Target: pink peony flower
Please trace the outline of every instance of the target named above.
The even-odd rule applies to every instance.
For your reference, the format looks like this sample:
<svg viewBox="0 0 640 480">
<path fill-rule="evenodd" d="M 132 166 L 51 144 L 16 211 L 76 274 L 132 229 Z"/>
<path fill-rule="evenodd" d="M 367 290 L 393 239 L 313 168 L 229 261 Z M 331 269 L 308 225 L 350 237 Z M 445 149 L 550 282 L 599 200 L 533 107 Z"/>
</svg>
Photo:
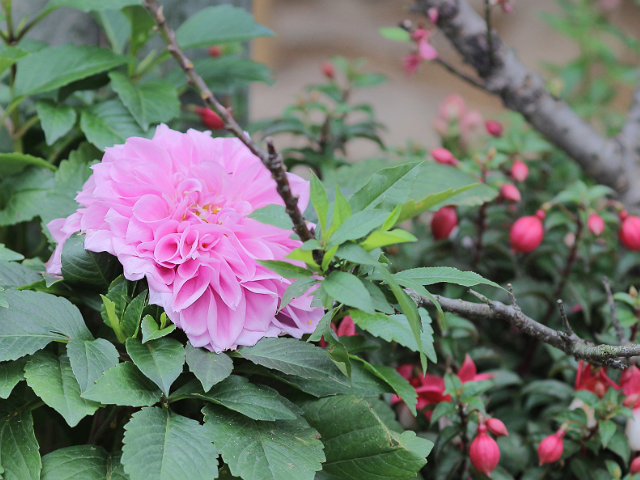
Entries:
<svg viewBox="0 0 640 480">
<path fill-rule="evenodd" d="M 81 207 L 67 219 L 56 219 L 47 225 L 58 245 L 47 266 L 49 272 L 60 273 L 62 244 L 75 230 L 84 233 L 86 250 L 114 254 L 123 266 L 125 277 L 130 280 L 148 279 L 149 302 L 163 307 L 171 320 L 186 333 L 192 345 L 219 352 L 242 345 L 254 345 L 259 339 L 287 333 L 297 338 L 313 331 L 323 313 L 322 309 L 310 307 L 311 298 L 306 295 L 296 299 L 278 313 L 279 300 L 290 282 L 259 264 L 258 259 L 282 259 L 301 243 L 290 238 L 291 231 L 264 224 L 247 217 L 254 210 L 272 204 L 282 204 L 269 171 L 237 138 L 213 138 L 207 133 L 190 130 L 184 134 L 160 125 L 152 140 L 134 137 L 127 139 L 126 144 L 107 148 L 102 162 L 92 167 L 94 171 L 76 198 Z M 304 211 L 309 195 L 308 181 L 287 173 L 293 192 L 300 197 L 300 206 Z"/>
</svg>

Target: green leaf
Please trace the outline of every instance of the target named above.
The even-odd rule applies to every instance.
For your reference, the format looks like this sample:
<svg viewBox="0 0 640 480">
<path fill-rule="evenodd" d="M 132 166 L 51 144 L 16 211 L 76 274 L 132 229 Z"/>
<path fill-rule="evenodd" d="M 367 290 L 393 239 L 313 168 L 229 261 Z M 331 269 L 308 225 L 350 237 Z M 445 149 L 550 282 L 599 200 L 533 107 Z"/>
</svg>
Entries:
<svg viewBox="0 0 640 480">
<path fill-rule="evenodd" d="M 212 386 L 220 382 L 229 376 L 233 369 L 233 361 L 224 353 L 217 354 L 206 350 L 202 348 L 194 348 L 191 344 L 187 344 L 185 348 L 186 354 L 186 361 L 190 370 L 202 384 L 204 391 L 209 391 Z"/>
<path fill-rule="evenodd" d="M 145 137 L 144 133 L 125 107 L 118 99 L 112 99 L 92 106 L 86 109 L 81 112 L 80 126 L 89 141 L 101 150 L 116 144 L 123 144 L 127 138 L 134 136 L 139 137 Z"/>
<path fill-rule="evenodd" d="M 222 457 L 233 475 L 241 477 L 245 480 L 313 480 L 316 472 L 322 468 L 321 464 L 325 459 L 317 431 L 309 426 L 303 418 L 299 417 L 295 420 L 279 420 L 272 422 L 258 421 L 213 405 L 206 405 L 203 410 L 205 417 L 205 426 L 211 438 L 220 450 Z"/>
<path fill-rule="evenodd" d="M 311 278 L 303 278 L 296 280 L 288 286 L 283 295 L 280 302 L 279 311 L 286 307 L 294 298 L 299 298 L 307 292 L 318 280 Z"/>
<path fill-rule="evenodd" d="M 202 9 L 183 23 L 176 31 L 178 44 L 184 49 L 195 48 L 233 42 L 239 42 L 262 36 L 273 36 L 273 32 L 269 29 L 256 23 L 250 13 L 241 8 L 233 7 L 225 4 Z"/>
<path fill-rule="evenodd" d="M 350 310 L 351 317 L 356 325 L 372 334 L 389 342 L 394 341 L 416 352 L 420 351 L 416 341 L 411 327 L 405 315 L 385 315 L 378 313 L 373 315 L 357 310 Z M 425 309 L 419 309 L 422 325 L 421 340 L 423 353 L 433 362 L 437 362 L 436 352 L 433 346 L 434 341 L 430 318 Z"/>
<path fill-rule="evenodd" d="M 602 447 L 606 449 L 613 436 L 617 430 L 616 424 L 612 420 L 602 421 L 598 422 L 600 438 L 601 439 Z"/>
<path fill-rule="evenodd" d="M 354 275 L 346 272 L 334 271 L 327 276 L 321 284 L 321 287 L 325 293 L 337 301 L 372 314 L 375 312 L 370 295 L 360 279 Z"/>
<path fill-rule="evenodd" d="M 311 271 L 303 268 L 293 264 L 286 262 L 274 260 L 257 260 L 260 264 L 278 274 L 286 278 L 291 278 L 310 277 L 314 273 Z"/>
<path fill-rule="evenodd" d="M 61 261 L 62 265 L 62 273 L 65 283 L 85 289 L 89 289 L 95 291 L 107 291 L 111 283 L 119 274 L 122 268 L 117 259 L 117 258 L 105 252 L 97 253 L 85 250 L 84 247 L 85 234 L 73 234 L 63 245 Z"/>
<path fill-rule="evenodd" d="M 185 352 L 181 343 L 174 339 L 165 337 L 143 344 L 136 338 L 128 338 L 126 341 L 126 350 L 132 360 L 137 367 L 162 390 L 164 394 L 168 396 L 170 388 L 172 384 L 182 372 L 185 359 Z"/>
<path fill-rule="evenodd" d="M 7 289 L 19 287 L 31 284 L 42 280 L 42 277 L 36 272 L 27 267 L 15 262 L 12 262 L 0 260 L 0 287 Z"/>
<path fill-rule="evenodd" d="M 433 411 L 430 421 L 431 425 L 435 425 L 439 419 L 447 415 L 453 414 L 457 414 L 458 412 L 457 404 L 450 402 L 446 402 L 444 401 L 439 403 Z"/>
<path fill-rule="evenodd" d="M 65 341 L 73 339 L 84 340 L 92 340 L 91 336 L 78 309 L 66 299 L 40 292 L 24 291 L 5 291 L 3 296 L 9 304 L 9 308 L 0 308 L 0 361 L 15 360 L 25 355 L 30 355 L 43 348 L 53 341 Z"/>
<path fill-rule="evenodd" d="M 74 125 L 77 117 L 75 109 L 69 106 L 60 104 L 56 104 L 50 100 L 43 99 L 36 102 L 36 110 L 40 119 L 41 126 L 44 131 L 47 145 L 51 145 L 59 138 L 66 134 Z"/>
<path fill-rule="evenodd" d="M 608 443 L 607 449 L 617 454 L 622 460 L 624 464 L 628 464 L 630 453 L 630 448 L 626 436 L 619 431 L 616 430 L 611 438 Z"/>
<path fill-rule="evenodd" d="M 389 385 L 393 390 L 405 403 L 413 415 L 416 415 L 417 394 L 415 388 L 392 367 L 377 365 L 372 365 L 357 356 L 350 356 L 353 360 L 357 360 L 364 364 L 365 369 L 372 373 Z"/>
<path fill-rule="evenodd" d="M 247 378 L 235 375 L 231 375 L 205 392 L 198 380 L 193 380 L 174 392 L 169 400 L 173 401 L 186 398 L 199 399 L 217 404 L 239 413 L 255 420 L 273 421 L 278 420 L 294 420 L 296 416 L 283 402 L 283 398 L 273 390 L 259 387 L 249 382 Z"/>
<path fill-rule="evenodd" d="M 252 82 L 258 81 L 271 85 L 273 82 L 271 78 L 272 74 L 268 67 L 253 60 L 232 55 L 225 55 L 219 58 L 207 57 L 194 60 L 194 68 L 213 92 L 220 93 L 232 93 L 238 89 L 247 86 Z M 187 86 L 186 78 L 182 69 L 178 67 L 168 74 L 167 78 L 176 88 L 181 89 Z"/>
<path fill-rule="evenodd" d="M 374 229 L 382 225 L 387 217 L 389 212 L 377 210 L 368 210 L 358 212 L 346 219 L 335 232 L 331 237 L 329 245 L 338 245 L 350 240 L 355 240 L 365 236 Z"/>
<path fill-rule="evenodd" d="M 125 6 L 132 5 L 138 5 L 142 3 L 141 0 L 50 0 L 46 7 L 72 7 L 86 12 L 108 10 L 118 10 Z"/>
<path fill-rule="evenodd" d="M 47 191 L 53 186 L 54 180 L 54 175 L 50 170 L 33 166 L 18 174 L 4 178 L 0 186 L 0 191 L 3 197 L 4 209 L 0 211 L 0 226 L 10 225 L 28 221 L 39 215 L 46 199 Z"/>
<path fill-rule="evenodd" d="M 40 398 L 49 406 L 60 413 L 70 427 L 76 426 L 81 419 L 88 415 L 92 415 L 101 405 L 80 397 L 80 387 L 73 373 L 68 356 L 55 357 L 52 353 L 41 351 L 31 356 L 26 363 L 24 373 L 27 383 Z"/>
<path fill-rule="evenodd" d="M 327 226 L 327 217 L 329 206 L 326 190 L 316 175 L 312 171 L 311 175 L 310 188 L 310 199 L 318 217 L 322 230 L 325 231 Z"/>
<path fill-rule="evenodd" d="M 305 417 L 311 426 L 319 430 L 325 449 L 326 461 L 323 465 L 323 471 L 335 478 L 350 480 L 372 479 L 376 478 L 388 480 L 396 479 L 401 480 L 414 478 L 419 470 L 426 464 L 426 458 L 433 446 L 432 442 L 416 436 L 414 432 L 408 431 L 401 434 L 391 430 L 384 424 L 365 400 L 351 395 L 324 398 L 301 405 L 305 413 Z"/>
<path fill-rule="evenodd" d="M 334 231 L 338 229 L 344 222 L 348 218 L 352 215 L 352 210 L 350 205 L 346 198 L 342 193 L 339 187 L 336 185 L 336 191 L 331 228 Z"/>
<path fill-rule="evenodd" d="M 67 354 L 69 358 L 71 367 L 80 387 L 80 391 L 83 393 L 92 387 L 97 379 L 101 377 L 105 372 L 119 364 L 119 354 L 114 345 L 102 338 L 94 340 L 71 340 L 67 345 Z"/>
<path fill-rule="evenodd" d="M 383 27 L 379 29 L 379 33 L 384 37 L 391 40 L 403 42 L 408 42 L 412 40 L 408 31 L 402 28 L 398 27 Z"/>
<path fill-rule="evenodd" d="M 39 451 L 39 446 L 34 433 L 33 421 L 30 409 L 24 409 L 4 418 L 0 423 L 0 464 L 3 469 L 3 480 L 40 480 L 41 462 Z"/>
<path fill-rule="evenodd" d="M 375 207 L 384 201 L 394 205 L 405 202 L 408 194 L 411 189 L 421 167 L 421 162 L 415 162 L 387 168 L 377 171 L 366 184 L 350 197 L 349 202 L 355 212 Z"/>
<path fill-rule="evenodd" d="M 154 319 L 149 315 L 145 315 L 142 321 L 142 343 L 145 344 L 150 341 L 158 339 L 163 337 L 169 334 L 174 331 L 176 327 L 175 324 L 172 324 L 166 328 L 160 329 L 158 325 Z"/>
<path fill-rule="evenodd" d="M 6 177 L 20 173 L 27 167 L 32 166 L 40 168 L 44 168 L 50 170 L 55 171 L 56 167 L 45 160 L 41 158 L 26 154 L 15 152 L 10 153 L 0 153 L 0 177 Z"/>
<path fill-rule="evenodd" d="M 376 248 L 402 243 L 411 242 L 416 242 L 418 239 L 410 233 L 401 229 L 397 229 L 390 231 L 374 231 L 360 244 L 363 249 L 370 251 Z"/>
<path fill-rule="evenodd" d="M 148 11 L 143 6 L 134 5 L 123 9 L 122 12 L 128 19 L 130 26 L 130 39 L 129 54 L 133 56 L 146 44 L 148 40 L 156 34 L 153 28 L 156 25 L 154 19 Z"/>
<path fill-rule="evenodd" d="M 24 369 L 25 359 L 23 358 L 15 361 L 4 362 L 0 363 L 0 398 L 7 399 L 13 390 L 13 389 L 20 381 L 24 379 Z"/>
<path fill-rule="evenodd" d="M 125 427 L 123 452 L 121 460 L 125 471 L 133 480 L 211 480 L 217 477 L 218 454 L 210 439 L 210 431 L 196 421 L 177 414 L 166 408 L 148 407 L 135 413 Z"/>
<path fill-rule="evenodd" d="M 21 254 L 5 247 L 4 244 L 0 243 L 0 261 L 7 262 L 20 261 L 24 259 L 24 256 Z"/>
<path fill-rule="evenodd" d="M 264 207 L 254 210 L 248 217 L 256 220 L 262 223 L 276 226 L 283 229 L 290 230 L 292 229 L 292 225 L 290 217 L 286 213 L 284 207 L 279 205 L 268 205 Z"/>
<path fill-rule="evenodd" d="M 138 331 L 140 324 L 143 310 L 147 302 L 147 290 L 139 294 L 127 305 L 122 318 L 122 328 L 126 336 L 131 337 L 135 336 Z"/>
<path fill-rule="evenodd" d="M 93 445 L 77 445 L 64 448 L 60 448 L 42 457 L 42 475 L 41 480 L 129 480 L 124 476 L 119 458 L 115 458 L 110 455 L 101 447 Z M 120 475 L 116 470 L 121 470 Z"/>
<path fill-rule="evenodd" d="M 376 258 L 375 258 L 359 245 L 349 242 L 347 243 L 341 244 L 336 252 L 336 256 L 357 264 L 368 265 L 380 265 Z"/>
<path fill-rule="evenodd" d="M 3 45 L 3 47 L 0 51 L 0 75 L 4 73 L 5 71 L 19 60 L 29 55 L 29 52 L 19 47 L 13 46 L 7 47 Z"/>
<path fill-rule="evenodd" d="M 179 102 L 176 88 L 164 79 L 156 79 L 142 83 L 133 83 L 128 76 L 113 70 L 109 75 L 111 86 L 118 95 L 123 103 L 144 131 L 148 129 L 150 123 L 167 122 L 179 115 L 180 102 Z"/>
<path fill-rule="evenodd" d="M 132 362 L 123 362 L 105 372 L 95 383 L 90 389 L 82 393 L 82 397 L 91 400 L 105 404 L 112 404 L 126 406 L 149 406 L 159 402 L 162 393 L 155 384 L 145 377 Z"/>
<path fill-rule="evenodd" d="M 45 48 L 22 59 L 17 62 L 17 73 L 14 93 L 16 97 L 47 92 L 110 69 L 116 66 L 129 62 L 128 58 L 114 53 L 107 49 L 86 45 L 80 46 L 67 44 L 59 46 Z"/>
<path fill-rule="evenodd" d="M 443 282 L 455 284 L 467 287 L 483 284 L 490 285 L 504 290 L 501 286 L 489 280 L 474 272 L 466 271 L 461 271 L 455 268 L 449 267 L 422 267 L 403 271 L 394 275 L 398 281 L 402 278 L 406 278 L 421 285 L 430 285 Z"/>
<path fill-rule="evenodd" d="M 403 204 L 399 215 L 394 224 L 397 225 L 416 216 L 449 199 L 470 189 L 475 188 L 479 184 L 471 184 L 456 188 L 450 188 L 440 192 L 428 194 L 424 198 L 417 200 L 412 199 Z"/>
</svg>

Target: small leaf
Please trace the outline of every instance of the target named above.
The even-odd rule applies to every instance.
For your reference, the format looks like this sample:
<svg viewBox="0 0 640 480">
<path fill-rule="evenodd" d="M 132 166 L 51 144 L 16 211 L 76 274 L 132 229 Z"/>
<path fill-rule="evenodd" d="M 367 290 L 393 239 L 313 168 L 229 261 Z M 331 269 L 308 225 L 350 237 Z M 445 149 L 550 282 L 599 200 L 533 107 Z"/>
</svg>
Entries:
<svg viewBox="0 0 640 480">
<path fill-rule="evenodd" d="M 392 367 L 377 365 L 372 365 L 360 358 L 355 356 L 351 356 L 352 359 L 360 361 L 364 365 L 365 369 L 371 372 L 390 386 L 393 390 L 405 403 L 413 415 L 416 415 L 416 405 L 418 397 L 415 388 Z"/>
<path fill-rule="evenodd" d="M 66 134 L 72 128 L 75 123 L 77 116 L 75 109 L 66 105 L 58 105 L 49 100 L 39 100 L 36 104 L 36 109 L 41 122 L 41 126 L 44 131 L 47 145 L 51 145 L 59 138 Z"/>
<path fill-rule="evenodd" d="M 185 359 L 185 352 L 181 343 L 174 339 L 170 338 L 162 338 L 143 344 L 136 338 L 128 338 L 126 342 L 126 348 L 127 352 L 136 366 L 163 391 L 164 395 L 168 395 L 172 384 L 182 372 Z"/>
<path fill-rule="evenodd" d="M 391 40 L 403 42 L 408 42 L 412 40 L 408 31 L 402 28 L 398 27 L 383 27 L 379 29 L 379 33 L 384 37 Z"/>
<path fill-rule="evenodd" d="M 100 377 L 108 370 L 119 364 L 119 355 L 114 345 L 103 338 L 89 341 L 85 340 L 71 340 L 67 345 L 67 354 L 69 358 L 71 367 L 80 387 L 81 392 L 85 392 L 93 386 L 96 380 Z"/>
<path fill-rule="evenodd" d="M 248 217 L 256 220 L 264 224 L 273 225 L 286 230 L 291 230 L 292 226 L 290 217 L 287 215 L 284 206 L 273 204 L 254 210 Z M 181 69 L 181 75 L 184 76 Z"/>
<path fill-rule="evenodd" d="M 405 230 L 395 229 L 395 230 L 383 232 L 384 231 L 374 231 L 359 245 L 367 251 L 370 251 L 376 248 L 402 243 L 411 242 L 416 242 L 418 239 L 413 235 Z"/>
<path fill-rule="evenodd" d="M 123 362 L 112 368 L 106 372 L 95 382 L 94 386 L 82 394 L 82 397 L 91 400 L 105 404 L 112 404 L 126 406 L 149 406 L 155 404 L 160 400 L 162 393 L 155 384 L 145 377 L 132 362 Z"/>
<path fill-rule="evenodd" d="M 298 298 L 305 294 L 318 280 L 311 278 L 300 278 L 302 279 L 295 280 L 292 284 L 288 286 L 283 295 L 280 302 L 279 311 L 286 307 L 294 298 Z"/>
<path fill-rule="evenodd" d="M 455 268 L 449 267 L 422 267 L 402 271 L 394 275 L 397 279 L 406 278 L 421 285 L 429 285 L 442 282 L 455 284 L 467 287 L 483 284 L 489 285 L 504 290 L 501 286 L 491 281 L 484 278 L 480 275 L 474 272 L 466 271 L 461 271 Z"/>
<path fill-rule="evenodd" d="M 233 369 L 233 362 L 226 354 L 222 353 L 217 354 L 206 350 L 202 348 L 194 348 L 191 344 L 187 344 L 185 348 L 186 354 L 186 361 L 190 370 L 202 384 L 204 391 L 209 391 L 212 386 L 220 382 L 229 376 Z"/>
<path fill-rule="evenodd" d="M 354 243 L 348 242 L 348 243 L 341 244 L 336 252 L 336 256 L 357 264 L 368 265 L 372 265 L 376 266 L 381 264 L 376 259 L 360 246 Z"/>
<path fill-rule="evenodd" d="M 310 194 L 310 199 L 318 217 L 322 230 L 325 231 L 327 224 L 327 215 L 329 206 L 327 194 L 325 188 L 315 174 L 311 171 Z"/>
<path fill-rule="evenodd" d="M 322 281 L 321 287 L 326 293 L 337 301 L 372 314 L 375 312 L 372 303 L 371 296 L 359 278 L 347 272 L 334 271 Z"/>
<path fill-rule="evenodd" d="M 150 341 L 158 339 L 163 337 L 173 332 L 176 327 L 174 323 L 165 328 L 161 329 L 153 318 L 149 315 L 145 315 L 143 319 L 141 324 L 142 336 L 142 343 L 145 344 Z"/>
</svg>

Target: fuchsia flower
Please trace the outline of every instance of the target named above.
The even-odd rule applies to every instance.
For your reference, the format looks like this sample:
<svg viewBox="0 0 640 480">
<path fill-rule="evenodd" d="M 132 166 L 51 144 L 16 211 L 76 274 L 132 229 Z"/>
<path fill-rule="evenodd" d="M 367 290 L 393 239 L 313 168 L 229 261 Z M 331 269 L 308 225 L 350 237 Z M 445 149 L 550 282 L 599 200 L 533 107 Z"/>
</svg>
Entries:
<svg viewBox="0 0 640 480">
<path fill-rule="evenodd" d="M 451 233 L 457 224 L 457 216 L 455 206 L 445 206 L 436 211 L 431 219 L 430 228 L 435 240 L 438 241 L 447 238 Z"/>
<path fill-rule="evenodd" d="M 480 424 L 477 428 L 477 434 L 475 438 L 472 442 L 469 449 L 469 458 L 474 467 L 477 471 L 486 475 L 490 476 L 497 466 L 500 458 L 500 451 L 496 441 L 487 434 L 487 426 Z"/>
<path fill-rule="evenodd" d="M 500 137 L 501 136 L 503 131 L 503 127 L 501 123 L 495 120 L 488 119 L 485 123 L 485 127 L 488 133 L 492 136 L 496 137 Z"/>
<path fill-rule="evenodd" d="M 411 37 L 416 43 L 417 52 L 405 56 L 404 63 L 404 70 L 407 75 L 413 74 L 417 69 L 422 59 L 423 60 L 434 60 L 438 55 L 436 50 L 429 42 L 429 38 L 431 32 L 422 28 L 419 28 L 411 33 Z"/>
<path fill-rule="evenodd" d="M 586 390 L 596 394 L 600 399 L 604 396 L 609 387 L 616 389 L 620 387 L 606 375 L 606 367 L 595 367 L 581 360 L 579 362 L 574 386 L 575 390 Z"/>
<path fill-rule="evenodd" d="M 486 420 L 485 424 L 490 432 L 497 437 L 502 436 L 509 436 L 509 434 L 506 427 L 502 421 L 496 418 L 490 418 Z"/>
<path fill-rule="evenodd" d="M 621 225 L 618 234 L 620 240 L 623 245 L 629 249 L 635 251 L 640 251 L 640 217 L 629 215 L 627 211 L 624 210 L 619 213 L 619 217 L 621 221 Z"/>
<path fill-rule="evenodd" d="M 529 171 L 528 167 L 524 161 L 518 159 L 512 164 L 511 171 L 511 176 L 514 181 L 520 182 L 524 182 L 529 175 Z"/>
<path fill-rule="evenodd" d="M 510 232 L 510 243 L 513 251 L 519 253 L 528 253 L 536 249 L 542 241 L 544 236 L 544 229 L 542 224 L 545 214 L 543 210 L 538 210 L 535 215 L 522 217 L 517 220 L 513 225 Z"/>
<path fill-rule="evenodd" d="M 588 228 L 594 235 L 598 236 L 604 231 L 605 225 L 604 221 L 601 216 L 595 213 L 591 213 L 588 218 L 587 223 Z"/>
<path fill-rule="evenodd" d="M 432 7 L 427 10 L 427 14 L 430 21 L 434 24 L 436 24 L 438 20 L 439 16 L 439 12 L 437 7 Z"/>
<path fill-rule="evenodd" d="M 149 302 L 163 307 L 171 320 L 186 333 L 192 345 L 219 352 L 242 345 L 254 345 L 259 339 L 287 333 L 297 338 L 314 331 L 324 309 L 310 307 L 311 298 L 306 295 L 295 299 L 278 313 L 279 302 L 290 281 L 260 265 L 258 259 L 281 260 L 301 243 L 290 238 L 291 231 L 260 223 L 247 216 L 256 209 L 273 204 L 283 204 L 270 173 L 240 140 L 232 138 L 211 138 L 210 134 L 190 130 L 184 134 L 160 125 L 152 140 L 132 136 L 122 145 L 107 148 L 102 162 L 92 167 L 94 172 L 76 198 L 81 207 L 68 218 L 55 220 L 47 224 L 58 245 L 47 266 L 49 273 L 60 273 L 62 244 L 75 231 L 86 233 L 84 246 L 87 250 L 114 254 L 123 266 L 125 277 L 131 281 L 146 278 L 149 286 Z M 309 183 L 292 174 L 286 174 L 303 211 L 309 198 Z"/>
<path fill-rule="evenodd" d="M 468 110 L 462 97 L 458 93 L 453 93 L 446 96 L 440 105 L 438 111 L 438 118 L 432 123 L 435 129 L 441 137 L 446 138 L 459 136 L 463 148 L 467 148 L 474 138 L 481 132 L 483 125 L 483 117 L 477 110 Z"/>
<path fill-rule="evenodd" d="M 404 61 L 404 70 L 406 75 L 410 75 L 414 73 L 417 69 L 421 61 L 419 54 L 415 53 L 412 53 L 405 56 Z"/>
<path fill-rule="evenodd" d="M 442 164 L 446 165 L 457 166 L 459 162 L 448 149 L 442 147 L 432 148 L 429 152 L 432 156 L 436 162 Z"/>
<path fill-rule="evenodd" d="M 559 429 L 555 434 L 548 436 L 541 441 L 538 447 L 537 451 L 539 459 L 539 466 L 548 463 L 552 463 L 558 460 L 562 455 L 564 447 L 563 440 L 565 433 L 563 429 Z"/>
</svg>

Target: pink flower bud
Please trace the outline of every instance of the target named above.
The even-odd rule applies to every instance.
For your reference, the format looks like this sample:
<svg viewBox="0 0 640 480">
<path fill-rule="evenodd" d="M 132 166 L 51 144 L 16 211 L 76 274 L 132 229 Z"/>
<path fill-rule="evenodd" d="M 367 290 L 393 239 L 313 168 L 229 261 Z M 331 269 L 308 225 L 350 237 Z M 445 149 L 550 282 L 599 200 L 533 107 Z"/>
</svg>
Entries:
<svg viewBox="0 0 640 480">
<path fill-rule="evenodd" d="M 491 135 L 495 137 L 499 137 L 501 136 L 503 131 L 503 127 L 501 123 L 497 121 L 493 120 L 486 120 L 485 125 L 487 132 Z"/>
<path fill-rule="evenodd" d="M 208 49 L 208 55 L 216 58 L 221 56 L 221 50 L 220 46 L 216 45 L 212 46 L 211 45 Z"/>
<path fill-rule="evenodd" d="M 456 211 L 454 206 L 445 206 L 438 210 L 433 216 L 430 225 L 431 231 L 435 240 L 441 240 L 448 237 L 456 226 L 457 224 L 457 218 Z"/>
<path fill-rule="evenodd" d="M 462 97 L 458 93 L 453 93 L 446 96 L 440 105 L 438 111 L 438 117 L 448 123 L 454 120 L 458 120 L 466 111 L 466 106 Z"/>
<path fill-rule="evenodd" d="M 520 182 L 524 182 L 529 175 L 529 171 L 528 167 L 525 162 L 521 160 L 517 160 L 512 164 L 511 171 L 511 176 L 514 181 Z"/>
<path fill-rule="evenodd" d="M 630 250 L 640 251 L 640 217 L 629 215 L 624 209 L 619 215 L 622 222 L 618 234 L 621 243 Z"/>
<path fill-rule="evenodd" d="M 636 393 L 634 394 L 629 395 L 623 400 L 622 405 L 625 407 L 630 408 L 634 408 L 638 402 L 639 398 L 640 400 L 640 395 Z"/>
<path fill-rule="evenodd" d="M 640 472 L 640 456 L 636 457 L 635 457 L 631 463 L 630 468 L 630 472 L 633 476 L 634 475 L 639 472 Z"/>
<path fill-rule="evenodd" d="M 333 79 L 335 75 L 335 70 L 333 65 L 328 61 L 324 61 L 321 66 L 321 70 L 324 76 L 328 78 L 329 79 Z"/>
<path fill-rule="evenodd" d="M 510 184 L 503 184 L 501 187 L 501 193 L 503 197 L 507 200 L 515 202 L 519 202 L 521 199 L 521 195 L 518 189 L 514 185 Z"/>
<path fill-rule="evenodd" d="M 427 10 L 427 14 L 430 20 L 433 24 L 436 24 L 439 16 L 439 12 L 437 8 L 436 7 L 432 7 Z"/>
<path fill-rule="evenodd" d="M 207 127 L 213 130 L 220 130 L 225 128 L 225 125 L 222 119 L 212 110 L 208 108 L 204 107 L 196 107 L 195 109 L 196 113 L 200 116 L 202 123 Z"/>
<path fill-rule="evenodd" d="M 565 432 L 560 428 L 556 433 L 547 437 L 540 442 L 538 448 L 539 466 L 548 463 L 552 463 L 558 460 L 562 455 L 564 447 L 563 443 L 563 439 Z"/>
<path fill-rule="evenodd" d="M 410 75 L 414 73 L 417 69 L 421 61 L 420 55 L 416 53 L 412 53 L 405 56 L 404 61 L 404 70 L 406 75 Z"/>
<path fill-rule="evenodd" d="M 479 425 L 477 431 L 477 435 L 470 446 L 469 455 L 471 462 L 477 471 L 489 476 L 497 466 L 500 458 L 500 451 L 496 441 L 487 434 L 487 427 L 484 425 Z"/>
<path fill-rule="evenodd" d="M 436 162 L 442 164 L 456 166 L 460 163 L 459 162 L 448 149 L 441 147 L 430 149 L 430 153 Z"/>
<path fill-rule="evenodd" d="M 343 318 L 337 330 L 337 336 L 353 336 L 358 334 L 355 329 L 355 325 L 350 315 L 348 315 Z"/>
<path fill-rule="evenodd" d="M 519 218 L 513 225 L 510 232 L 510 244 L 513 251 L 520 253 L 528 253 L 536 249 L 542 241 L 544 236 L 544 229 L 541 219 L 544 218 L 544 213 L 540 210 L 533 216 L 527 216 Z"/>
<path fill-rule="evenodd" d="M 587 226 L 590 231 L 596 236 L 600 235 L 603 231 L 605 227 L 604 219 L 595 213 L 591 213 L 588 218 L 587 222 Z"/>
<path fill-rule="evenodd" d="M 508 432 L 506 427 L 502 421 L 496 418 L 488 418 L 485 423 L 487 428 L 491 433 L 497 437 L 502 436 L 509 436 Z"/>
</svg>

